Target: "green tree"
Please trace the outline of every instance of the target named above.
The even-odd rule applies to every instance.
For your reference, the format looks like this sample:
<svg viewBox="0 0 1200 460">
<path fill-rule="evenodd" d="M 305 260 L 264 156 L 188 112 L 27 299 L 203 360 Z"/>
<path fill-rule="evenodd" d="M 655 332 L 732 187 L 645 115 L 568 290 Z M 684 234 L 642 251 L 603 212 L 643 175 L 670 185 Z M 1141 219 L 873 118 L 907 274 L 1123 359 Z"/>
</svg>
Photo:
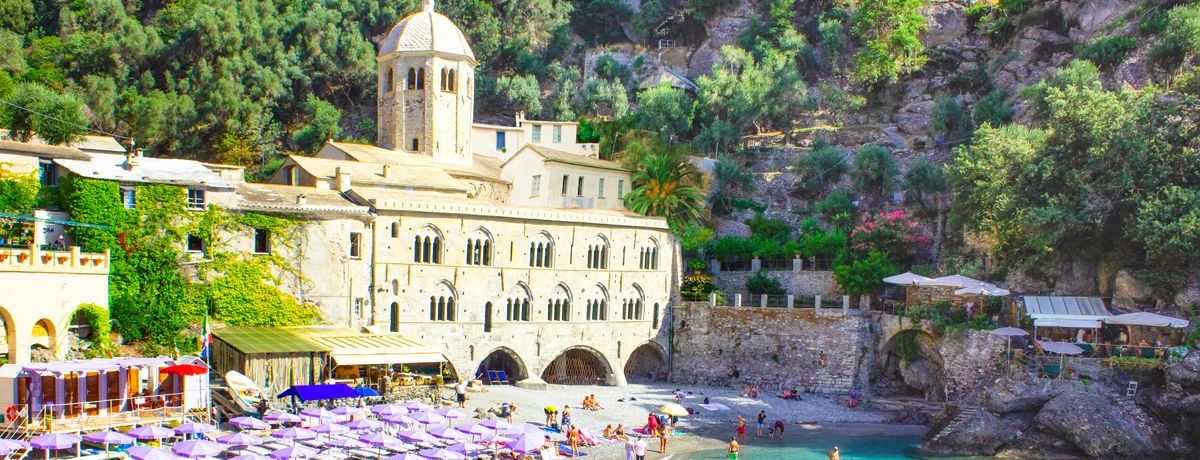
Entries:
<svg viewBox="0 0 1200 460">
<path fill-rule="evenodd" d="M 747 279 L 745 285 L 747 292 L 752 295 L 767 295 L 775 296 L 787 294 L 779 280 L 766 276 L 763 272 L 759 272 Z"/>
<path fill-rule="evenodd" d="M 0 71 L 16 73 L 20 73 L 24 71 L 26 67 L 26 63 L 22 52 L 19 51 L 24 48 L 21 36 L 8 30 L 0 29 L 0 49 L 12 50 L 0 56 Z M 3 17 L 3 12 L 0 12 L 0 17 Z M 0 0 L 0 5 L 2 5 L 3 0 Z M 0 6 L 1 11 L 4 6 Z"/>
<path fill-rule="evenodd" d="M 900 75 L 910 73 L 921 68 L 927 59 L 920 37 L 929 27 L 925 18 L 920 11 L 927 4 L 927 0 L 861 0 L 857 4 L 851 19 L 852 29 L 858 37 L 867 43 L 856 55 L 855 78 L 872 86 L 895 79 Z"/>
<path fill-rule="evenodd" d="M 1182 65 L 1185 60 L 1200 51 L 1200 5 L 1190 4 L 1176 6 L 1167 12 L 1167 22 L 1165 30 L 1161 33 L 1149 53 L 1150 60 L 1158 67 L 1167 72 L 1174 72 Z"/>
<path fill-rule="evenodd" d="M 342 116 L 341 111 L 332 104 L 322 100 L 310 93 L 307 97 L 305 105 L 307 110 L 310 114 L 310 118 L 303 128 L 293 135 L 293 142 L 303 151 L 309 154 L 314 154 L 323 145 L 326 140 L 334 139 L 341 135 L 342 130 L 339 125 Z"/>
<path fill-rule="evenodd" d="M 752 127 L 758 130 L 773 128 L 782 130 L 789 135 L 794 120 L 798 114 L 811 107 L 807 92 L 793 56 L 776 50 L 767 50 L 760 59 L 740 48 L 726 46 L 721 49 L 721 57 L 712 66 L 711 74 L 700 77 L 697 81 L 699 88 L 697 105 L 700 110 L 701 125 L 707 127 L 702 131 L 705 147 L 723 144 L 730 147 L 731 131 L 738 133 Z"/>
<path fill-rule="evenodd" d="M 821 139 L 814 142 L 812 150 L 800 156 L 798 165 L 799 173 L 799 179 L 797 186 L 800 190 L 809 195 L 818 195 L 831 185 L 839 182 L 848 169 L 847 161 L 843 150 L 839 147 Z"/>
<path fill-rule="evenodd" d="M 1050 78 L 1026 87 L 1021 90 L 1021 95 L 1029 100 L 1033 118 L 1043 120 L 1048 117 L 1048 108 L 1046 100 L 1052 90 L 1062 90 L 1072 87 L 1081 89 L 1096 90 L 1101 88 L 1098 68 L 1088 61 L 1076 59 L 1068 63 L 1066 67 L 1059 70 Z"/>
<path fill-rule="evenodd" d="M 881 251 L 872 250 L 865 257 L 856 259 L 847 263 L 837 263 L 833 268 L 834 278 L 843 291 L 850 295 L 866 295 L 874 293 L 883 286 L 882 278 L 898 273 L 898 269 L 889 261 L 887 256 Z"/>
<path fill-rule="evenodd" d="M 27 214 L 32 210 L 40 189 L 40 181 L 36 171 L 22 172 L 16 171 L 11 163 L 0 163 L 0 212 L 11 214 Z"/>
<path fill-rule="evenodd" d="M 694 185 L 698 178 L 695 170 L 686 157 L 668 152 L 648 155 L 642 160 L 632 174 L 633 188 L 623 197 L 627 209 L 640 214 L 651 216 L 666 217 L 672 228 L 700 219 L 703 215 L 703 192 Z"/>
<path fill-rule="evenodd" d="M 864 195 L 882 197 L 892 188 L 898 169 L 894 158 L 890 150 L 880 145 L 871 144 L 859 148 L 855 155 L 855 184 L 858 191 Z"/>
<path fill-rule="evenodd" d="M 641 129 L 652 132 L 666 139 L 674 139 L 679 135 L 687 133 L 691 128 L 694 109 L 694 102 L 689 94 L 681 90 L 673 88 L 666 82 L 656 87 L 642 91 L 637 98 L 639 107 L 636 113 Z"/>
<path fill-rule="evenodd" d="M 1151 264 L 1170 267 L 1186 265 L 1191 257 L 1200 249 L 1200 190 L 1192 187 L 1182 187 L 1173 184 L 1157 193 L 1147 197 L 1139 203 L 1132 234 L 1147 250 L 1147 261 Z"/>
<path fill-rule="evenodd" d="M 536 76 L 534 75 L 501 76 L 496 83 L 497 92 L 506 105 L 517 110 L 523 111 L 530 117 L 540 116 L 542 111 L 541 91 Z"/>
<path fill-rule="evenodd" d="M 978 125 L 988 124 L 992 126 L 999 126 L 1009 122 L 1013 114 L 1013 110 L 1012 105 L 1003 91 L 997 89 L 990 92 L 977 101 L 974 108 L 974 122 Z"/>
<path fill-rule="evenodd" d="M 24 83 L 15 87 L 0 109 L 0 122 L 9 129 L 13 138 L 24 141 L 35 135 L 52 144 L 61 144 L 79 141 L 88 129 L 88 121 L 85 116 L 83 103 L 74 95 L 57 93 L 37 83 Z"/>
<path fill-rule="evenodd" d="M 929 114 L 929 121 L 925 130 L 932 135 L 943 135 L 948 145 L 955 145 L 967 141 L 973 128 L 970 117 L 962 103 L 955 97 L 939 95 L 934 98 L 934 104 Z"/>
<path fill-rule="evenodd" d="M 1090 61 L 1100 68 L 1110 69 L 1123 62 L 1128 54 L 1137 47 L 1137 42 L 1133 37 L 1113 35 L 1098 37 L 1086 45 L 1079 48 L 1076 55 L 1081 58 Z"/>
<path fill-rule="evenodd" d="M 948 183 L 942 167 L 925 157 L 921 157 L 912 164 L 904 175 L 904 184 L 909 193 L 908 198 L 916 201 L 925 206 L 935 205 L 934 197 L 948 190 Z"/>
</svg>

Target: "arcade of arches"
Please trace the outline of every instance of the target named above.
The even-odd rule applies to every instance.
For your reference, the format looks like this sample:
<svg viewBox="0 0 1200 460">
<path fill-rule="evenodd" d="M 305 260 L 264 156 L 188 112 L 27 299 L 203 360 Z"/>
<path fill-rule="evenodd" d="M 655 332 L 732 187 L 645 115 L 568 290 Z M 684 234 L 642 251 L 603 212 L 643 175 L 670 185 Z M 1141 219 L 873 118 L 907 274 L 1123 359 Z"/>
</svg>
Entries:
<svg viewBox="0 0 1200 460">
<path fill-rule="evenodd" d="M 503 371 L 507 381 L 511 383 L 519 381 L 528 378 L 524 365 L 516 353 L 509 349 L 505 348 L 500 348 L 493 351 L 481 361 L 473 376 L 478 379 L 489 379 L 489 371 Z"/>
<path fill-rule="evenodd" d="M 630 383 L 640 383 L 660 381 L 666 381 L 669 371 L 668 364 L 660 347 L 651 343 L 646 343 L 632 350 L 625 364 L 624 371 L 626 381 Z"/>
<path fill-rule="evenodd" d="M 545 369 L 542 374 L 542 380 L 550 384 L 573 385 L 600 385 L 605 384 L 609 373 L 609 367 L 605 358 L 599 353 L 593 350 L 584 348 L 573 348 L 567 350 L 554 359 Z"/>
</svg>

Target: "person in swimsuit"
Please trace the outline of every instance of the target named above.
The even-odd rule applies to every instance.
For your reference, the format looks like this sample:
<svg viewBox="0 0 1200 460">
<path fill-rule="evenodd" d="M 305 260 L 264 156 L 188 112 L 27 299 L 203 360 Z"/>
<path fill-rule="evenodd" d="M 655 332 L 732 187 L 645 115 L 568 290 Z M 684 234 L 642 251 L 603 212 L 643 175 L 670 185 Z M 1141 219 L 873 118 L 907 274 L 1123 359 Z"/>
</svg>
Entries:
<svg viewBox="0 0 1200 460">
<path fill-rule="evenodd" d="M 736 460 L 740 452 L 740 446 L 736 438 L 731 438 L 728 448 L 728 458 L 731 460 Z"/>
<path fill-rule="evenodd" d="M 766 419 L 765 411 L 760 411 L 756 418 L 756 437 L 763 437 L 763 431 L 765 428 L 765 417 Z"/>
<path fill-rule="evenodd" d="M 831 460 L 840 460 L 840 455 L 839 448 L 836 446 L 831 449 L 831 450 L 827 452 L 828 459 Z"/>
<path fill-rule="evenodd" d="M 784 432 L 784 424 L 783 420 L 777 419 L 774 423 L 771 430 L 774 436 L 778 437 L 781 440 Z"/>
<path fill-rule="evenodd" d="M 745 442 L 745 436 L 747 420 L 740 416 L 738 416 L 737 436 L 739 441 Z"/>
</svg>

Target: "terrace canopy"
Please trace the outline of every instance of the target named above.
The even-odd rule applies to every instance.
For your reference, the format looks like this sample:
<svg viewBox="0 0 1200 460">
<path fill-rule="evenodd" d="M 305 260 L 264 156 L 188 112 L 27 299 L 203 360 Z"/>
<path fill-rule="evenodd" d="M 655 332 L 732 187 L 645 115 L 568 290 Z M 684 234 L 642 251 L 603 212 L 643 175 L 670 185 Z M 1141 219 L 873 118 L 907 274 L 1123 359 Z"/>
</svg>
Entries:
<svg viewBox="0 0 1200 460">
<path fill-rule="evenodd" d="M 1106 308 L 1102 299 L 1095 297 L 1034 296 L 1023 296 L 1022 300 L 1029 317 L 1033 318 L 1035 327 L 1058 327 L 1096 329 L 1101 328 L 1101 321 L 1108 317 L 1109 313 Z"/>
<path fill-rule="evenodd" d="M 1110 316 L 1103 321 L 1108 324 L 1119 325 L 1158 327 L 1184 328 L 1189 325 L 1189 321 L 1148 312 L 1137 312 L 1120 315 Z"/>
<path fill-rule="evenodd" d="M 431 346 L 423 342 L 400 335 L 387 334 L 355 335 L 311 335 L 308 339 L 326 349 L 337 366 L 412 364 L 437 363 L 445 361 L 443 355 Z"/>
</svg>

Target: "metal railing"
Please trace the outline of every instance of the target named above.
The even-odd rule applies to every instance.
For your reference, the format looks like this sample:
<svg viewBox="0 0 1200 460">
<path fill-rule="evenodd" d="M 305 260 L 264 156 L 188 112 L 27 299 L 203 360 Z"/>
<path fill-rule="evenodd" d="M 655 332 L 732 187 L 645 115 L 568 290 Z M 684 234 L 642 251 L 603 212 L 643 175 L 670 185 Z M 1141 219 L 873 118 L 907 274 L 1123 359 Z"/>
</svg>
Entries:
<svg viewBox="0 0 1200 460">
<path fill-rule="evenodd" d="M 28 409 L 27 405 L 13 406 L 18 408 L 18 415 L 4 427 L 2 437 L 7 437 L 11 434 L 24 435 L 31 433 L 66 431 L 88 431 L 115 427 L 193 418 L 206 422 L 210 417 L 206 390 L 204 407 L 187 408 L 185 404 L 188 395 L 196 396 L 194 393 L 174 393 L 80 402 L 50 403 L 42 405 L 32 417 L 27 415 Z"/>
<path fill-rule="evenodd" d="M 760 271 L 792 271 L 794 268 L 794 263 L 793 259 L 765 259 L 760 261 Z"/>
</svg>

